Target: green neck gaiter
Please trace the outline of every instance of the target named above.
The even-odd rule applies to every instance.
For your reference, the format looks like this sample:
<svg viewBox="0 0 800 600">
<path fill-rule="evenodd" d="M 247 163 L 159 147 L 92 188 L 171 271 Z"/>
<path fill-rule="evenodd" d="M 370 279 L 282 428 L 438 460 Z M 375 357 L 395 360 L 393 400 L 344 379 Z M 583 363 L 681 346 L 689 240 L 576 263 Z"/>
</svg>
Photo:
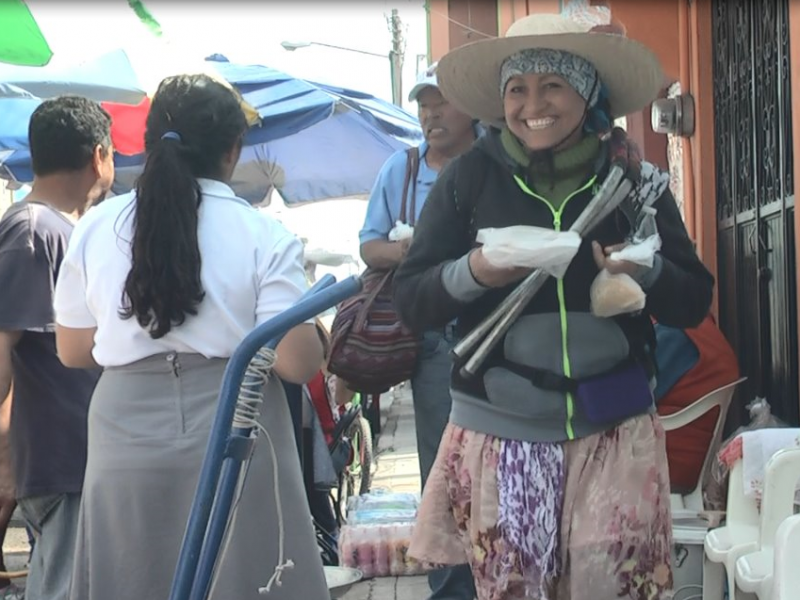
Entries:
<svg viewBox="0 0 800 600">
<path fill-rule="evenodd" d="M 501 131 L 501 142 L 508 155 L 527 172 L 528 184 L 536 193 L 546 199 L 555 209 L 559 209 L 567 198 L 584 184 L 593 171 L 601 146 L 601 140 L 596 135 L 588 135 L 572 147 L 559 151 L 544 159 L 531 162 L 531 157 L 522 144 L 507 127 Z"/>
</svg>

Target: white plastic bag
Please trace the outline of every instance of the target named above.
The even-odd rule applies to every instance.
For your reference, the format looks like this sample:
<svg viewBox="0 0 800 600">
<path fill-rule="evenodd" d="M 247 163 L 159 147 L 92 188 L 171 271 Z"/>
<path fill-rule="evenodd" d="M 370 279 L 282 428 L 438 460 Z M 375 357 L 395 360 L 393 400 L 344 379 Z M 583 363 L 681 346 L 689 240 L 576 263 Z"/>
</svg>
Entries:
<svg viewBox="0 0 800 600">
<path fill-rule="evenodd" d="M 622 314 L 633 313 L 644 309 L 646 301 L 646 296 L 640 285 L 631 277 L 626 274 L 611 274 L 604 268 L 597 276 L 593 282 L 590 289 L 591 311 L 594 316 L 602 318 L 608 318 Z"/>
<path fill-rule="evenodd" d="M 575 232 L 558 232 L 551 229 L 532 226 L 513 226 L 502 228 L 487 228 L 479 230 L 477 234 L 477 241 L 483 245 L 482 252 L 489 263 L 498 268 L 540 268 L 556 278 L 563 277 L 571 261 L 577 253 L 581 243 L 581 237 Z"/>
<path fill-rule="evenodd" d="M 634 235 L 629 238 L 630 244 L 621 250 L 611 253 L 610 259 L 618 261 L 626 261 L 652 268 L 654 263 L 655 254 L 661 249 L 662 243 L 658 232 L 656 219 L 657 209 L 647 206 L 641 209 L 640 222 Z"/>
<path fill-rule="evenodd" d="M 412 238 L 413 236 L 414 228 L 407 224 L 400 221 L 397 221 L 394 228 L 389 232 L 388 239 L 391 241 L 399 241 Z"/>
<path fill-rule="evenodd" d="M 626 261 L 630 262 L 651 268 L 653 267 L 655 255 L 661 248 L 661 239 L 657 232 L 656 234 L 650 236 L 640 243 L 633 243 L 618 251 L 612 253 L 609 258 L 616 261 Z"/>
</svg>

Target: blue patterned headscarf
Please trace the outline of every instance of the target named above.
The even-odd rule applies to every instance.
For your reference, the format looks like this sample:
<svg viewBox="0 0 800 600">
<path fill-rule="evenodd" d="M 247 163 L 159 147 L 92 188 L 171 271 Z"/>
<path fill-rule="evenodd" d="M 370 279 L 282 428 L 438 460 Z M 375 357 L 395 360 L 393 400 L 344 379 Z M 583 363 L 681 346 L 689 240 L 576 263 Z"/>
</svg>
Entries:
<svg viewBox="0 0 800 600">
<path fill-rule="evenodd" d="M 600 80 L 598 72 L 592 63 L 581 57 L 566 51 L 542 48 L 520 50 L 503 61 L 500 75 L 501 85 L 500 89 L 501 97 L 505 95 L 506 86 L 512 77 L 531 73 L 540 74 L 555 74 L 564 79 L 587 103 L 589 109 L 585 128 L 589 131 L 603 131 L 610 128 L 610 110 L 608 104 L 608 94 L 605 86 Z"/>
</svg>

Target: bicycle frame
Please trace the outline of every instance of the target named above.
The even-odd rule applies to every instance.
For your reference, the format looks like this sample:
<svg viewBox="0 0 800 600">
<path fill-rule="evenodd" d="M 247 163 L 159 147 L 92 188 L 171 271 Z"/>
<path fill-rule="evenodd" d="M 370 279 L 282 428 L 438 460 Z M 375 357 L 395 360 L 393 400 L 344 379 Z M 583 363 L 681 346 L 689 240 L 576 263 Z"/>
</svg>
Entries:
<svg viewBox="0 0 800 600">
<path fill-rule="evenodd" d="M 229 521 L 233 502 L 243 465 L 250 457 L 255 440 L 251 438 L 252 428 L 233 427 L 233 421 L 238 395 L 248 366 L 261 348 L 267 346 L 274 349 L 289 330 L 357 293 L 361 288 L 361 280 L 352 276 L 337 284 L 333 276 L 325 275 L 292 307 L 258 327 L 248 334 L 232 354 L 223 376 L 218 405 L 196 491 L 184 535 L 169 600 L 207 600 L 221 547 Z"/>
</svg>

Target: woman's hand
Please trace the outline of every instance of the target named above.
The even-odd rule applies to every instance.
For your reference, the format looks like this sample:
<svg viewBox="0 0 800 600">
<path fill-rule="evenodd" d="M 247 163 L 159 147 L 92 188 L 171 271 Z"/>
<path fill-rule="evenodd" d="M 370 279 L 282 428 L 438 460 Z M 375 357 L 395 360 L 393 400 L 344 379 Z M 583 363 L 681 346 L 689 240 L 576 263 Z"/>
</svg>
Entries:
<svg viewBox="0 0 800 600">
<path fill-rule="evenodd" d="M 613 275 L 620 274 L 627 274 L 635 279 L 643 274 L 647 267 L 632 262 L 613 260 L 610 257 L 612 253 L 619 251 L 626 247 L 628 243 L 617 244 L 603 247 L 596 241 L 592 241 L 592 248 L 595 262 L 601 271 L 604 269 Z"/>
<path fill-rule="evenodd" d="M 471 252 L 469 256 L 469 265 L 473 276 L 480 285 L 491 288 L 501 288 L 521 280 L 531 273 L 532 269 L 520 267 L 510 268 L 499 268 L 492 265 L 484 256 L 481 248 Z"/>
</svg>

